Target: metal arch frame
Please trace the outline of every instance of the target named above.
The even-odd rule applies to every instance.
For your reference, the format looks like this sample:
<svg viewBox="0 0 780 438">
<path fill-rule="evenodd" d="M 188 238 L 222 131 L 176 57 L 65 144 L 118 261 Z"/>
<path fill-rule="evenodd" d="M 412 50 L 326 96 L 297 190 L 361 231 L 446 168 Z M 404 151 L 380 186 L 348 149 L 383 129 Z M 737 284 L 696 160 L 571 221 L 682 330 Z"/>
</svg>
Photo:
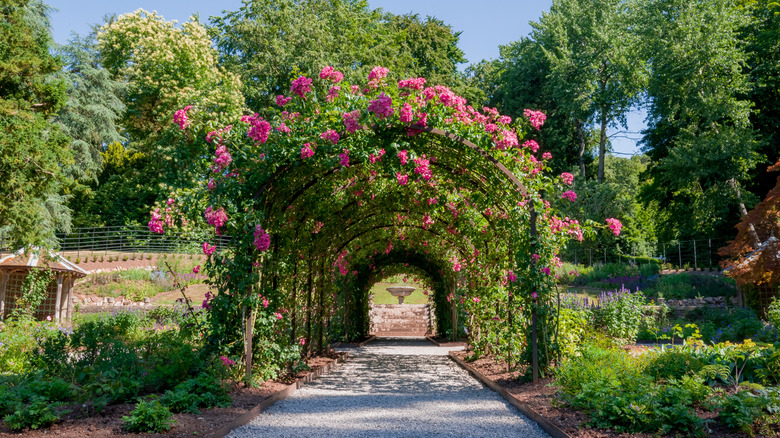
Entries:
<svg viewBox="0 0 780 438">
<path fill-rule="evenodd" d="M 418 131 L 425 132 L 443 137 L 459 143 L 476 152 L 506 176 L 518 189 L 522 196 L 528 197 L 529 193 L 525 186 L 503 163 L 469 140 L 465 138 L 439 128 L 416 125 L 412 125 L 407 128 Z M 538 332 L 537 313 L 534 307 L 532 314 L 532 374 L 533 382 L 537 384 L 539 375 L 538 358 Z M 255 193 L 255 199 L 259 198 L 261 194 L 273 185 L 275 179 L 290 168 L 287 166 L 281 166 L 272 175 Z M 530 224 L 531 245 L 534 245 L 536 234 L 537 236 L 537 215 L 533 202 L 529 202 L 530 218 Z"/>
</svg>

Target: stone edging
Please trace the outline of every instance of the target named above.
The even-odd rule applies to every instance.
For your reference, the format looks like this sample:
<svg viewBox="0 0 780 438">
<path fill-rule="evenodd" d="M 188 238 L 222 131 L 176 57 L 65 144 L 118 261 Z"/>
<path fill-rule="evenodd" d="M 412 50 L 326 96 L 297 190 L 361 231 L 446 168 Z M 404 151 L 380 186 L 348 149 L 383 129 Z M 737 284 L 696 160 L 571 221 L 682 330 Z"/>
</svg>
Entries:
<svg viewBox="0 0 780 438">
<path fill-rule="evenodd" d="M 282 400 L 293 394 L 297 389 L 327 373 L 348 359 L 348 353 L 344 352 L 340 357 L 324 366 L 313 371 L 307 375 L 298 379 L 293 383 L 266 399 L 252 409 L 236 418 L 231 422 L 216 431 L 206 435 L 206 438 L 223 438 L 233 430 L 250 422 L 277 402 Z M 371 341 L 369 340 L 363 342 Z"/>
<path fill-rule="evenodd" d="M 558 427 L 532 409 L 529 405 L 517 399 L 505 389 L 485 376 L 468 364 L 450 353 L 449 358 L 471 374 L 486 386 L 500 395 L 509 403 L 530 419 L 539 424 L 539 426 L 553 438 L 570 438 L 572 437 Z"/>
<path fill-rule="evenodd" d="M 465 346 L 468 344 L 464 341 L 456 341 L 454 342 L 450 341 L 441 343 L 435 340 L 434 337 L 430 336 L 426 336 L 426 339 L 434 344 L 439 347 L 448 347 Z"/>
<path fill-rule="evenodd" d="M 377 339 L 378 338 L 374 335 L 371 335 L 369 338 L 363 341 L 358 344 L 357 345 L 358 348 L 362 348 L 363 347 L 367 344 Z"/>
</svg>

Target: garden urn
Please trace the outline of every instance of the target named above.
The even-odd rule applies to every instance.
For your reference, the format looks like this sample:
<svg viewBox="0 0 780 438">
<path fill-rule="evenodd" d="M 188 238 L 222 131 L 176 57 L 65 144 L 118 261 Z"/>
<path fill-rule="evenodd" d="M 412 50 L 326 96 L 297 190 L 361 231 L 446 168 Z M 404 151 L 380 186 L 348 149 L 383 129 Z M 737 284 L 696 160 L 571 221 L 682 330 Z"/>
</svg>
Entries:
<svg viewBox="0 0 780 438">
<path fill-rule="evenodd" d="M 386 287 L 387 291 L 391 293 L 391 295 L 398 297 L 398 304 L 404 304 L 404 297 L 408 296 L 417 288 L 410 286 L 393 286 L 391 287 Z"/>
</svg>

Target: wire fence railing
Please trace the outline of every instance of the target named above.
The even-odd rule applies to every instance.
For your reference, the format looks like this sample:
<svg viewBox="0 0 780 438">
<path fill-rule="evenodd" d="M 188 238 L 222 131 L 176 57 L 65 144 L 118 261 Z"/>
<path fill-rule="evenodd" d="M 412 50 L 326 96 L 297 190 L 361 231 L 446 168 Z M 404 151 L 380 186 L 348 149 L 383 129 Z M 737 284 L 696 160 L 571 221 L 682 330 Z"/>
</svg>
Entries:
<svg viewBox="0 0 780 438">
<path fill-rule="evenodd" d="M 78 228 L 67 234 L 57 234 L 58 252 L 71 257 L 80 258 L 104 255 L 105 256 L 135 253 L 160 254 L 165 253 L 194 254 L 201 252 L 204 240 L 220 249 L 226 248 L 230 239 L 228 236 L 206 237 L 195 232 L 184 233 L 170 230 L 163 234 L 152 233 L 146 226 L 111 226 L 106 227 Z M 639 247 L 598 247 L 592 248 L 570 247 L 561 252 L 561 261 L 589 266 L 606 263 L 630 263 L 640 261 L 642 257 L 648 257 L 677 268 L 715 268 L 722 259 L 717 253 L 720 248 L 726 245 L 729 238 L 709 238 L 692 240 L 653 243 Z M 12 252 L 18 248 L 12 248 L 7 237 L 0 232 L 0 254 Z"/>
<path fill-rule="evenodd" d="M 164 253 L 195 254 L 202 250 L 202 245 L 205 240 L 223 250 L 229 242 L 229 237 L 223 236 L 206 238 L 196 233 L 183 233 L 170 230 L 163 234 L 153 233 L 145 226 L 113 226 L 108 227 L 78 228 L 67 234 L 57 234 L 58 251 L 62 254 L 71 257 L 81 258 L 102 255 L 107 256 L 134 253 L 160 254 Z M 12 252 L 19 248 L 12 248 L 6 236 L 0 233 L 0 254 Z"/>
<path fill-rule="evenodd" d="M 581 248 L 568 248 L 561 252 L 561 261 L 589 266 L 594 264 L 615 263 L 632 263 L 641 262 L 641 258 L 648 257 L 676 268 L 716 268 L 722 259 L 718 254 L 718 250 L 726 245 L 730 239 L 724 238 L 709 238 L 683 241 L 658 242 L 631 248 L 611 247 Z"/>
</svg>

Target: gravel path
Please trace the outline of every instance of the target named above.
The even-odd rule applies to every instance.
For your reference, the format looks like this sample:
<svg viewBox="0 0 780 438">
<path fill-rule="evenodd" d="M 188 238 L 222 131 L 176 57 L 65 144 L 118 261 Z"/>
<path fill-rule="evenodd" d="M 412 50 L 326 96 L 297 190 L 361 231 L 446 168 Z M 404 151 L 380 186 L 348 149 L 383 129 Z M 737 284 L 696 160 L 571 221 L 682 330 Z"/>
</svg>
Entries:
<svg viewBox="0 0 780 438">
<path fill-rule="evenodd" d="M 459 367 L 446 356 L 451 347 L 436 347 L 425 340 L 377 340 L 363 348 L 350 350 L 350 358 L 345 364 L 299 390 L 290 397 L 277 403 L 250 423 L 235 430 L 228 436 L 232 438 L 255 437 L 477 437 L 548 437 L 538 425 L 521 414 L 494 392 L 484 386 Z"/>
</svg>

